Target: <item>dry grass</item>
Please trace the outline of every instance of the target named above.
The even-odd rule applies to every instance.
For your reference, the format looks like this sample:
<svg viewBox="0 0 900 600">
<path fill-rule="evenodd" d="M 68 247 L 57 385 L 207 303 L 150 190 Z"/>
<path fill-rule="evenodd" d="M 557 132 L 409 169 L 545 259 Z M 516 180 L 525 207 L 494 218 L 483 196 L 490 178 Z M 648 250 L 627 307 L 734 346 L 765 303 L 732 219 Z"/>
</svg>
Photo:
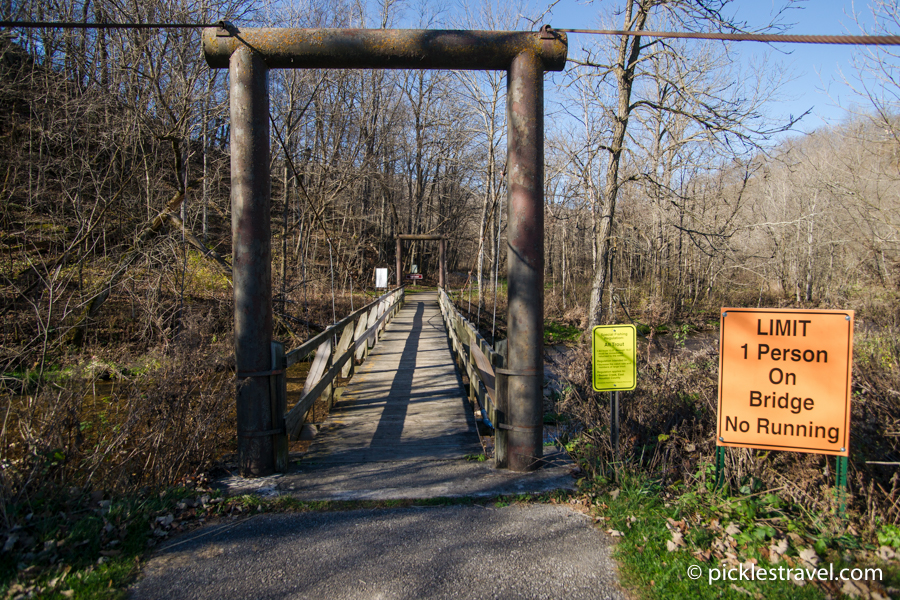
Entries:
<svg viewBox="0 0 900 600">
<path fill-rule="evenodd" d="M 0 476 L 0 489 L 11 504 L 18 504 L 71 487 L 126 492 L 146 486 L 163 487 L 208 466 L 234 434 L 233 406 L 234 382 L 228 371 L 228 356 L 222 344 L 210 345 L 204 340 L 202 319 L 193 319 L 172 345 L 168 354 L 139 374 L 116 373 L 114 363 L 97 359 L 85 364 L 66 380 L 64 386 L 44 384 L 27 396 L 7 396 L 4 425 L 0 437 L 3 466 Z M 111 365 L 110 369 L 98 369 L 96 365 Z"/>
</svg>

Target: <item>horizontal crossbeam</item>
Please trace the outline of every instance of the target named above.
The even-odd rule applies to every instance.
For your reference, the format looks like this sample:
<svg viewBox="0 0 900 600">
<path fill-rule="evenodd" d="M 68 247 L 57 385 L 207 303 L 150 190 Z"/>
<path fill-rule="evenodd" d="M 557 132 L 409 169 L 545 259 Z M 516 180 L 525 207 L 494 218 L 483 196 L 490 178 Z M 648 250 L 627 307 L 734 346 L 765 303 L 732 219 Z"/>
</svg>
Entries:
<svg viewBox="0 0 900 600">
<path fill-rule="evenodd" d="M 560 71 L 565 67 L 567 52 L 566 34 L 549 31 L 539 32 L 512 32 L 445 30 L 316 29 L 276 28 L 239 28 L 228 25 L 203 29 L 203 50 L 210 68 L 228 68 L 231 55 L 238 48 L 244 46 L 261 55 L 268 68 L 438 69 L 459 70 L 507 70 L 516 56 L 528 51 L 539 59 L 545 71 Z"/>
</svg>

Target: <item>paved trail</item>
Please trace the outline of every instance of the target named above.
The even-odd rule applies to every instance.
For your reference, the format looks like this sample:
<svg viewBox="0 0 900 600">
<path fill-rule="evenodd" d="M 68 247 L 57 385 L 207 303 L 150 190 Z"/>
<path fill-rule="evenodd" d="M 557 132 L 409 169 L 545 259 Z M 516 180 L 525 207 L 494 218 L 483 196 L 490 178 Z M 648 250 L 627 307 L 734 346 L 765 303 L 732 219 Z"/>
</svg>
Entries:
<svg viewBox="0 0 900 600">
<path fill-rule="evenodd" d="M 422 599 L 626 599 L 625 594 L 617 587 L 608 539 L 591 526 L 587 517 L 565 507 L 549 505 L 510 506 L 502 508 L 458 507 L 417 508 L 258 516 L 232 527 L 200 532 L 157 555 L 148 565 L 143 579 L 132 592 L 135 599 L 188 599 Z"/>
</svg>

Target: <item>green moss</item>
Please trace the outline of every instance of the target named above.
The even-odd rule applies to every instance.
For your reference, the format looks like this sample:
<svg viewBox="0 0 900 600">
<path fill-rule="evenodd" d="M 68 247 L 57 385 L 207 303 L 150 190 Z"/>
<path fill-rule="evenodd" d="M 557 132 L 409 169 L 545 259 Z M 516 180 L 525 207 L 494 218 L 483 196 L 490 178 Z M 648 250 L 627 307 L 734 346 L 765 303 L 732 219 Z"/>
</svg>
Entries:
<svg viewBox="0 0 900 600">
<path fill-rule="evenodd" d="M 583 332 L 580 328 L 552 321 L 544 321 L 544 345 L 573 344 L 578 341 Z"/>
</svg>

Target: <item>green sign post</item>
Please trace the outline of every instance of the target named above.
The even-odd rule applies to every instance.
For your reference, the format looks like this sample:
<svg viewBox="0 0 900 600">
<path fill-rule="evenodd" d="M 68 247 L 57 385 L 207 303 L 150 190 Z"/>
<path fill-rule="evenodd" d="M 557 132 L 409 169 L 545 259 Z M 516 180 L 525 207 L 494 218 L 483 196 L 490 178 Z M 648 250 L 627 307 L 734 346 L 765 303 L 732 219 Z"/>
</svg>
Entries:
<svg viewBox="0 0 900 600">
<path fill-rule="evenodd" d="M 610 325 L 608 326 L 595 326 L 592 331 L 592 384 L 595 391 L 610 391 L 611 443 L 614 455 L 618 457 L 619 427 L 619 391 L 632 390 L 636 388 L 636 328 L 632 325 Z"/>
</svg>

